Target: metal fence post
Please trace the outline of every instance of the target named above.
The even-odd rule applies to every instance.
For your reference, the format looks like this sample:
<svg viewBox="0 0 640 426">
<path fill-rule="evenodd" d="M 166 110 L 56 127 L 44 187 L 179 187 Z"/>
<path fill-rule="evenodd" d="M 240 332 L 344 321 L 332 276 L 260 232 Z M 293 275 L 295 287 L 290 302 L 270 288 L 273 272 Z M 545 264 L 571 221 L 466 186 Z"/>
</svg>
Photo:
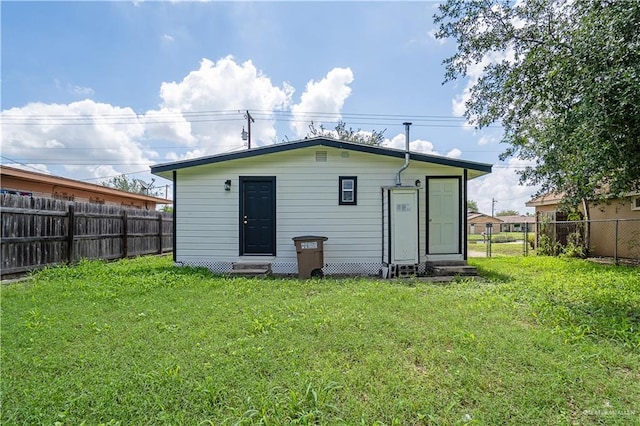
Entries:
<svg viewBox="0 0 640 426">
<path fill-rule="evenodd" d="M 486 234 L 487 240 L 486 251 L 486 255 L 487 257 L 491 257 L 491 250 L 492 230 L 493 224 L 489 222 L 490 223 L 486 223 Z"/>
</svg>

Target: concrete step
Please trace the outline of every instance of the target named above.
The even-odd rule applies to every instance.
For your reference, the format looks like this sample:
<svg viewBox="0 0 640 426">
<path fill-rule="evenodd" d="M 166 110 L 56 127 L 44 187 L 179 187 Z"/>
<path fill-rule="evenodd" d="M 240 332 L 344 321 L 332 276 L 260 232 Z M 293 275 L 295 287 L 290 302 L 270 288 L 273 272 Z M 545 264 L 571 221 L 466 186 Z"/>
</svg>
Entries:
<svg viewBox="0 0 640 426">
<path fill-rule="evenodd" d="M 442 266 L 434 266 L 432 270 L 433 275 L 438 276 L 477 276 L 477 268 L 472 266 L 465 265 L 453 266 Z"/>
<path fill-rule="evenodd" d="M 272 271 L 271 267 L 271 263 L 253 262 L 237 262 L 232 264 L 232 270 L 229 275 L 237 276 L 258 277 L 266 277 L 271 275 Z"/>
<path fill-rule="evenodd" d="M 432 266 L 430 267 L 449 266 L 467 266 L 467 262 L 463 260 L 440 260 L 438 261 L 428 261 L 424 263 L 428 266 L 426 267 Z"/>
</svg>

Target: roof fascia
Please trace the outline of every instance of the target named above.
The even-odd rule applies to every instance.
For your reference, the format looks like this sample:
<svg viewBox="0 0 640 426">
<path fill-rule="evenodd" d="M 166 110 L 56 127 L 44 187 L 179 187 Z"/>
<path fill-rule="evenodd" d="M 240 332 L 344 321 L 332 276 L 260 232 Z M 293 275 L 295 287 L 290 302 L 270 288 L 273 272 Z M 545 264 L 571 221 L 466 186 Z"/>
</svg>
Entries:
<svg viewBox="0 0 640 426">
<path fill-rule="evenodd" d="M 163 175 L 162 173 L 180 169 L 234 160 L 304 148 L 322 146 L 400 158 L 404 158 L 405 151 L 401 150 L 368 145 L 326 138 L 311 138 L 298 141 L 276 144 L 235 152 L 215 155 L 193 159 L 155 165 L 151 167 L 151 173 Z M 483 173 L 490 173 L 492 168 L 491 164 L 480 163 L 463 160 L 458 160 L 440 156 L 410 152 L 411 160 L 474 170 Z"/>
</svg>

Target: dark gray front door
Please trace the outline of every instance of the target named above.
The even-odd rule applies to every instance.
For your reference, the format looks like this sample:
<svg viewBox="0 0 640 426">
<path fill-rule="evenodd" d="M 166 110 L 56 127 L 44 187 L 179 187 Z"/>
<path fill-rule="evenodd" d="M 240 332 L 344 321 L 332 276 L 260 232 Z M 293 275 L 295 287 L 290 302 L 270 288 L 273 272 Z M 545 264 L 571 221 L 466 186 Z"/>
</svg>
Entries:
<svg viewBox="0 0 640 426">
<path fill-rule="evenodd" d="M 276 250 L 275 240 L 276 232 L 275 183 L 275 177 L 240 177 L 241 192 L 240 199 L 240 255 L 276 255 Z"/>
</svg>

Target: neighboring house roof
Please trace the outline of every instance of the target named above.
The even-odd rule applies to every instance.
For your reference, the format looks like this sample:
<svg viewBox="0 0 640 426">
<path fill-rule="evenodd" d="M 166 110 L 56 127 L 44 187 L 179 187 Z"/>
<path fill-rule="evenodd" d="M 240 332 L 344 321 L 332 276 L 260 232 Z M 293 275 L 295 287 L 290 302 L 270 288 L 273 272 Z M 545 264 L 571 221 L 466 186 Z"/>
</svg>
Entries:
<svg viewBox="0 0 640 426">
<path fill-rule="evenodd" d="M 499 217 L 503 222 L 504 223 L 535 223 L 535 217 L 533 216 L 519 215 L 509 215 L 507 216 L 499 216 Z"/>
<path fill-rule="evenodd" d="M 563 192 L 558 193 L 552 193 L 544 194 L 540 196 L 534 198 L 525 203 L 526 207 L 549 206 L 556 205 L 560 204 L 564 196 Z M 640 192 L 630 192 L 622 195 L 622 197 L 632 197 L 640 195 Z M 613 199 L 617 197 L 607 196 L 604 198 Z"/>
<path fill-rule="evenodd" d="M 228 153 L 219 154 L 198 158 L 155 165 L 151 167 L 151 172 L 172 180 L 171 172 L 180 169 L 204 165 L 286 151 L 317 146 L 333 147 L 339 149 L 356 151 L 404 159 L 405 151 L 396 149 L 350 142 L 323 137 L 315 137 L 297 141 L 281 143 Z M 491 172 L 492 165 L 483 163 L 462 160 L 441 156 L 410 152 L 410 160 L 425 162 L 471 170 L 469 178 L 477 177 Z"/>
<path fill-rule="evenodd" d="M 564 196 L 564 193 L 549 193 L 533 198 L 524 204 L 528 207 L 532 207 L 541 206 L 554 205 L 559 204 Z"/>
<path fill-rule="evenodd" d="M 46 184 L 64 188 L 92 193 L 98 195 L 108 195 L 121 198 L 157 204 L 172 204 L 171 200 L 140 194 L 127 192 L 101 185 L 93 184 L 53 175 L 20 169 L 4 165 L 0 165 L 0 175 L 3 180 L 11 178 L 13 182 L 18 182 L 12 186 L 20 186 L 19 182 L 30 183 L 29 182 Z M 28 191 L 27 187 L 17 188 L 4 188 L 3 184 L 3 189 Z"/>
<path fill-rule="evenodd" d="M 492 222 L 497 223 L 501 223 L 503 222 L 501 218 L 494 217 L 478 212 L 468 212 L 467 215 L 467 220 L 468 222 L 475 221 Z"/>
</svg>

